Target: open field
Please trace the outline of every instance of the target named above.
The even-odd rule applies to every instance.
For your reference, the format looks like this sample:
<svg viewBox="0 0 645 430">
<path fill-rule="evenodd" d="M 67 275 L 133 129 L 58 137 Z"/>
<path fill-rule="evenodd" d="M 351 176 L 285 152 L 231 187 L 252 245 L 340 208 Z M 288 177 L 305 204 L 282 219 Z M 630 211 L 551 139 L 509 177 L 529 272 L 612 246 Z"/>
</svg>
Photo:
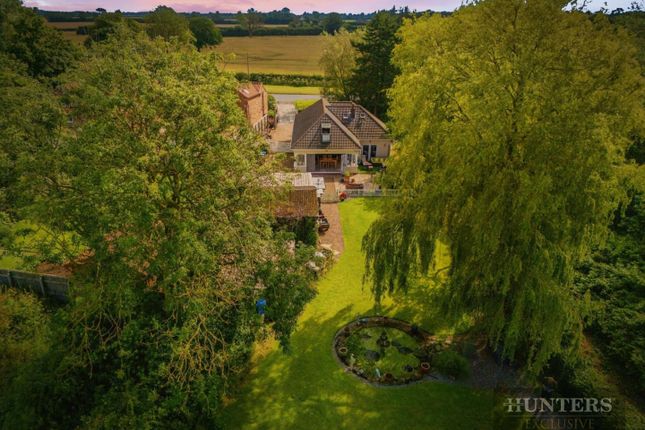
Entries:
<svg viewBox="0 0 645 430">
<path fill-rule="evenodd" d="M 389 299 L 385 299 L 380 309 L 375 308 L 369 289 L 360 282 L 365 268 L 360 240 L 376 216 L 373 206 L 380 203 L 375 199 L 353 199 L 340 204 L 340 211 L 345 249 L 339 260 L 317 284 L 318 294 L 306 307 L 299 320 L 298 327 L 291 339 L 291 347 L 288 353 L 281 351 L 273 341 L 257 347 L 254 357 L 254 365 L 238 396 L 225 408 L 222 425 L 226 429 L 301 430 L 352 429 L 356 430 L 451 429 L 491 429 L 492 392 L 470 389 L 465 386 L 429 381 L 395 388 L 371 386 L 344 371 L 333 356 L 332 343 L 335 332 L 348 322 L 360 316 L 379 314 L 397 317 L 410 321 L 438 334 L 452 331 L 445 318 L 420 297 L 423 293 L 409 291 L 414 297 L 401 298 L 396 305 Z"/>
<path fill-rule="evenodd" d="M 216 49 L 227 57 L 231 54 L 236 54 L 234 59 L 226 58 L 226 70 L 237 72 L 247 72 L 247 54 L 250 72 L 286 74 L 322 74 L 318 63 L 322 50 L 323 36 L 263 36 L 261 37 L 227 37 Z"/>
<path fill-rule="evenodd" d="M 92 25 L 94 23 L 91 21 L 84 21 L 82 22 L 48 22 L 48 25 L 57 29 L 76 29 L 79 27 Z"/>
<path fill-rule="evenodd" d="M 307 95 L 321 95 L 321 88 L 317 87 L 300 87 L 281 85 L 268 85 L 263 85 L 270 94 L 284 94 Z"/>
<path fill-rule="evenodd" d="M 322 73 L 318 64 L 322 49 L 323 36 L 257 36 L 255 37 L 226 37 L 221 45 L 215 48 L 225 55 L 226 70 L 236 72 L 247 72 L 247 54 L 250 72 L 265 73 L 314 75 Z M 92 22 L 51 22 L 47 24 L 61 31 L 64 38 L 80 44 L 88 37 L 84 35 L 78 35 L 72 30 L 82 26 L 92 25 Z M 287 92 L 291 94 L 319 94 L 318 88 L 309 92 Z M 222 24 L 217 27 L 235 27 L 237 24 Z M 287 27 L 284 25 L 266 25 L 266 27 Z M 234 54 L 234 59 L 230 54 Z"/>
<path fill-rule="evenodd" d="M 290 26 L 287 24 L 263 24 L 262 27 L 265 28 L 286 28 Z M 232 28 L 240 26 L 240 24 L 238 23 L 234 23 L 220 24 L 216 23 L 215 26 L 221 28 Z"/>
<path fill-rule="evenodd" d="M 85 40 L 86 40 L 88 36 L 86 35 L 80 35 L 70 31 L 65 31 L 61 32 L 61 34 L 64 38 L 78 44 L 83 44 Z"/>
</svg>

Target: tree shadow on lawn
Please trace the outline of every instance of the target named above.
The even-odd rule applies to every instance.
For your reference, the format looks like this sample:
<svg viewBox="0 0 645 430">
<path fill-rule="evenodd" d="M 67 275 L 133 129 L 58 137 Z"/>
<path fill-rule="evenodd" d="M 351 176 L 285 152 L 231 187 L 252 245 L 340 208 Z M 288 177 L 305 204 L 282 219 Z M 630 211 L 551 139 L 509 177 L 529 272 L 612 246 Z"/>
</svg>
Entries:
<svg viewBox="0 0 645 430">
<path fill-rule="evenodd" d="M 278 349 L 271 352 L 259 362 L 253 374 L 244 387 L 238 401 L 230 405 L 223 416 L 226 429 L 385 429 L 490 429 L 490 412 L 493 406 L 493 398 L 491 392 L 479 391 L 459 386 L 430 381 L 399 387 L 373 387 L 343 369 L 334 356 L 332 348 L 333 339 L 337 330 L 360 315 L 377 313 L 374 307 L 365 313 L 356 313 L 353 304 L 345 307 L 332 316 L 311 317 L 301 323 L 297 331 L 292 337 L 291 350 L 287 354 Z"/>
</svg>

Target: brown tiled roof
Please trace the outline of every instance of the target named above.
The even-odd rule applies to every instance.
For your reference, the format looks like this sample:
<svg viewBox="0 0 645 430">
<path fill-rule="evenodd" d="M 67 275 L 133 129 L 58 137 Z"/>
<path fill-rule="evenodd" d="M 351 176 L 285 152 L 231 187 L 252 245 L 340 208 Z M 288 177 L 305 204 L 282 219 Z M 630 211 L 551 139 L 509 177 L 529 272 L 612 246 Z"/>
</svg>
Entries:
<svg viewBox="0 0 645 430">
<path fill-rule="evenodd" d="M 360 140 L 387 138 L 387 128 L 385 124 L 363 107 L 353 102 L 333 102 L 328 104 L 328 110 L 341 120 L 346 127 Z M 354 109 L 352 117 L 352 108 Z"/>
<path fill-rule="evenodd" d="M 315 186 L 299 186 L 290 190 L 288 194 L 288 201 L 276 210 L 276 216 L 280 218 L 289 218 L 316 217 L 318 214 L 318 202 L 316 188 Z"/>
<path fill-rule="evenodd" d="M 387 128 L 383 123 L 361 106 L 351 102 L 329 102 L 322 99 L 297 114 L 295 121 L 291 145 L 291 149 L 338 149 L 349 150 L 361 148 L 361 140 L 368 139 L 387 138 Z M 331 123 L 331 136 L 330 143 L 322 143 L 321 134 L 321 122 Z M 352 108 L 354 114 L 352 118 Z"/>
</svg>

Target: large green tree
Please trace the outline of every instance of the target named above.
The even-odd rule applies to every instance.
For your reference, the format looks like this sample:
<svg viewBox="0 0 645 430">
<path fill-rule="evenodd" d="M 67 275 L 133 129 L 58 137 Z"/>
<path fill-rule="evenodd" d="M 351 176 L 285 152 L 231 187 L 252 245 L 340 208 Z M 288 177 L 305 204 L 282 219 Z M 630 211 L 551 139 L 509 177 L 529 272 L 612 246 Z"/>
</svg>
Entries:
<svg viewBox="0 0 645 430">
<path fill-rule="evenodd" d="M 0 51 L 5 53 L 12 58 L 26 65 L 29 75 L 36 78 L 52 78 L 68 69 L 74 62 L 78 53 L 72 44 L 64 39 L 58 31 L 46 25 L 44 18 L 36 14 L 33 10 L 23 7 L 21 0 L 1 0 L 0 5 Z"/>
<path fill-rule="evenodd" d="M 251 8 L 244 14 L 238 11 L 237 18 L 239 23 L 242 28 L 248 31 L 251 38 L 257 29 L 261 28 L 263 21 L 262 15 L 255 10 L 256 9 Z"/>
<path fill-rule="evenodd" d="M 90 45 L 94 42 L 100 42 L 105 40 L 116 31 L 119 26 L 125 25 L 134 31 L 138 31 L 142 30 L 142 26 L 138 22 L 133 19 L 128 19 L 119 11 L 112 13 L 103 13 L 95 18 L 93 25 L 89 27 L 88 32 L 89 37 L 85 40 L 85 45 Z"/>
<path fill-rule="evenodd" d="M 182 42 L 191 42 L 195 40 L 189 28 L 189 22 L 187 18 L 175 12 L 172 8 L 165 6 L 158 6 L 154 11 L 145 17 L 146 26 L 146 30 L 150 37 L 161 37 L 167 40 L 175 38 Z"/>
<path fill-rule="evenodd" d="M 189 27 L 195 39 L 195 46 L 199 49 L 205 46 L 212 46 L 220 44 L 223 39 L 222 35 L 219 29 L 216 27 L 211 19 L 204 17 L 194 17 L 189 20 Z"/>
<path fill-rule="evenodd" d="M 359 42 L 363 35 L 362 29 L 351 33 L 345 29 L 341 28 L 335 35 L 325 34 L 324 39 L 322 53 L 319 62 L 324 74 L 324 79 L 323 92 L 328 98 L 339 100 L 350 100 L 353 96 L 352 78 L 356 65 L 356 58 L 358 54 L 355 44 Z"/>
<path fill-rule="evenodd" d="M 0 211 L 11 209 L 16 201 L 25 197 L 16 187 L 19 180 L 20 165 L 28 166 L 39 148 L 52 142 L 55 138 L 63 116 L 63 112 L 52 91 L 47 85 L 28 75 L 29 71 L 28 65 L 20 62 L 5 53 L 0 53 Z"/>
<path fill-rule="evenodd" d="M 563 341 L 564 332 L 580 333 L 579 298 L 571 292 L 573 265 L 605 234 L 610 217 L 620 198 L 616 171 L 633 130 L 642 123 L 642 79 L 633 44 L 624 31 L 612 27 L 603 16 L 589 16 L 576 11 L 564 11 L 564 1 L 485 0 L 458 10 L 450 17 L 433 16 L 407 22 L 401 31 L 402 43 L 395 49 L 394 64 L 402 70 L 391 92 L 393 131 L 398 141 L 392 162 L 388 165 L 387 182 L 399 188 L 401 197 L 390 202 L 364 239 L 368 270 L 377 299 L 390 290 L 403 289 L 429 274 L 437 241 L 443 241 L 450 249 L 449 280 L 437 290 L 448 312 L 472 315 L 491 346 L 498 347 L 505 356 L 520 359 L 535 371 L 556 351 L 576 340 Z"/>
<path fill-rule="evenodd" d="M 261 145 L 237 105 L 236 80 L 217 69 L 217 55 L 198 53 L 191 45 L 147 36 L 121 27 L 104 42 L 95 45 L 78 68 L 64 77 L 61 92 L 68 116 L 55 139 L 40 148 L 21 176 L 21 188 L 34 199 L 26 210 L 32 220 L 51 227 L 75 232 L 87 251 L 75 272 L 70 306 L 58 312 L 48 352 L 13 372 L 9 388 L 0 395 L 0 428 L 217 428 L 216 417 L 221 400 L 230 387 L 229 379 L 245 369 L 254 339 L 265 329 L 253 306 L 259 297 L 266 297 L 274 333 L 285 344 L 305 301 L 312 296 L 311 277 L 304 263 L 314 256 L 311 248 L 300 246 L 290 253 L 284 237 L 273 233 L 273 165 L 260 155 Z"/>
<path fill-rule="evenodd" d="M 321 24 L 325 32 L 330 34 L 334 34 L 340 30 L 344 26 L 344 22 L 341 15 L 337 13 L 333 12 L 326 15 Z"/>
<path fill-rule="evenodd" d="M 375 15 L 365 28 L 364 36 L 354 43 L 358 51 L 354 73 L 351 80 L 352 95 L 365 107 L 373 113 L 382 118 L 387 115 L 388 107 L 387 92 L 392 85 L 397 72 L 397 66 L 391 61 L 393 49 L 398 40 L 397 33 L 401 23 L 401 17 L 390 11 L 383 11 Z"/>
</svg>

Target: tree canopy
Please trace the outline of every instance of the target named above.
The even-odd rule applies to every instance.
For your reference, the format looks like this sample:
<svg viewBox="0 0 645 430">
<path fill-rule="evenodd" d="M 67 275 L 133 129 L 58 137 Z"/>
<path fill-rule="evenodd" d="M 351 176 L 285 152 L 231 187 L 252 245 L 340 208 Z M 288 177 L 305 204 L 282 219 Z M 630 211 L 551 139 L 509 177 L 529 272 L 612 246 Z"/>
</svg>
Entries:
<svg viewBox="0 0 645 430">
<path fill-rule="evenodd" d="M 338 31 L 343 27 L 344 22 L 340 14 L 336 13 L 331 13 L 326 15 L 322 21 L 322 26 L 325 32 L 330 34 L 334 34 Z"/>
<path fill-rule="evenodd" d="M 85 42 L 85 45 L 89 45 L 93 42 L 100 42 L 105 40 L 116 31 L 118 27 L 122 25 L 126 26 L 133 31 L 138 31 L 142 30 L 141 25 L 135 20 L 126 18 L 121 12 L 118 11 L 113 13 L 103 13 L 94 19 L 94 24 L 88 28 L 88 38 Z"/>
<path fill-rule="evenodd" d="M 43 347 L 28 361 L 0 371 L 8 377 L 0 381 L 0 425 L 6 428 L 171 428 L 214 427 L 221 399 L 230 390 L 230 380 L 246 368 L 254 339 L 271 329 L 286 347 L 298 313 L 313 294 L 307 262 L 313 258 L 313 248 L 300 245 L 291 251 L 286 244 L 291 235 L 274 231 L 273 206 L 279 188 L 271 187 L 274 165 L 261 156 L 261 145 L 237 104 L 236 80 L 218 69 L 216 53 L 201 53 L 172 36 L 169 41 L 119 27 L 105 42 L 95 44 L 76 68 L 63 76 L 53 104 L 65 105 L 64 115 L 51 118 L 56 125 L 47 139 L 19 147 L 34 153 L 11 186 L 32 198 L 22 203 L 11 201 L 29 220 L 59 231 L 73 231 L 84 253 L 76 260 L 70 305 L 57 311 L 46 340 L 33 339 Z M 17 89 L 24 96 L 12 98 L 26 111 L 37 96 L 26 83 Z M 255 302 L 261 296 L 268 300 L 268 315 L 277 324 L 264 325 L 256 313 Z"/>
<path fill-rule="evenodd" d="M 242 28 L 248 31 L 250 37 L 252 37 L 256 30 L 262 27 L 263 21 L 262 15 L 258 13 L 258 12 L 251 8 L 245 14 L 239 13 L 237 15 L 237 19 L 239 23 Z"/>
<path fill-rule="evenodd" d="M 322 54 L 319 62 L 324 74 L 325 82 L 324 80 L 323 91 L 326 96 L 332 99 L 341 100 L 350 100 L 353 96 L 352 78 L 356 65 L 357 50 L 355 47 L 363 35 L 361 29 L 351 33 L 342 27 L 335 35 L 327 34 L 324 35 Z"/>
<path fill-rule="evenodd" d="M 25 65 L 30 76 L 37 78 L 53 78 L 68 69 L 78 56 L 78 52 L 73 45 L 62 37 L 58 31 L 46 25 L 45 20 L 30 9 L 23 7 L 21 0 L 3 0 L 0 4 L 0 51 L 5 53 Z"/>
<path fill-rule="evenodd" d="M 189 28 L 195 39 L 195 46 L 199 49 L 205 46 L 212 46 L 220 44 L 224 40 L 220 31 L 209 18 L 203 17 L 194 17 L 189 20 Z"/>
<path fill-rule="evenodd" d="M 176 38 L 182 42 L 192 42 L 194 38 L 189 28 L 189 24 L 188 19 L 183 16 L 176 13 L 172 8 L 164 6 L 158 6 L 155 11 L 146 16 L 145 21 L 147 23 L 146 30 L 150 37 L 161 37 L 168 41 L 171 38 Z"/>
<path fill-rule="evenodd" d="M 572 293 L 573 264 L 588 252 L 590 245 L 601 241 L 621 194 L 617 186 L 617 172 L 631 133 L 642 124 L 642 77 L 632 41 L 625 32 L 610 25 L 605 17 L 564 10 L 562 1 L 485 0 L 460 9 L 450 17 L 433 16 L 407 21 L 401 31 L 402 42 L 394 51 L 394 65 L 402 71 L 391 91 L 390 115 L 397 144 L 394 157 L 389 164 L 385 183 L 399 188 L 402 197 L 390 202 L 364 239 L 367 268 L 377 299 L 390 291 L 424 284 L 427 275 L 434 272 L 433 256 L 438 240 L 449 246 L 451 260 L 447 283 L 426 293 L 438 295 L 451 313 L 474 316 L 490 345 L 498 348 L 504 356 L 518 359 L 537 372 L 553 353 L 575 344 L 575 338 L 564 338 L 565 332 L 576 334 L 580 331 L 579 298 Z"/>
<path fill-rule="evenodd" d="M 352 92 L 355 98 L 365 107 L 377 116 L 384 118 L 388 110 L 387 90 L 392 86 L 398 69 L 391 61 L 393 49 L 398 40 L 397 34 L 401 21 L 401 17 L 392 12 L 384 11 L 375 15 L 365 28 L 364 36 L 354 43 L 358 51 L 358 55 L 356 59 L 356 67 L 351 82 Z"/>
</svg>

